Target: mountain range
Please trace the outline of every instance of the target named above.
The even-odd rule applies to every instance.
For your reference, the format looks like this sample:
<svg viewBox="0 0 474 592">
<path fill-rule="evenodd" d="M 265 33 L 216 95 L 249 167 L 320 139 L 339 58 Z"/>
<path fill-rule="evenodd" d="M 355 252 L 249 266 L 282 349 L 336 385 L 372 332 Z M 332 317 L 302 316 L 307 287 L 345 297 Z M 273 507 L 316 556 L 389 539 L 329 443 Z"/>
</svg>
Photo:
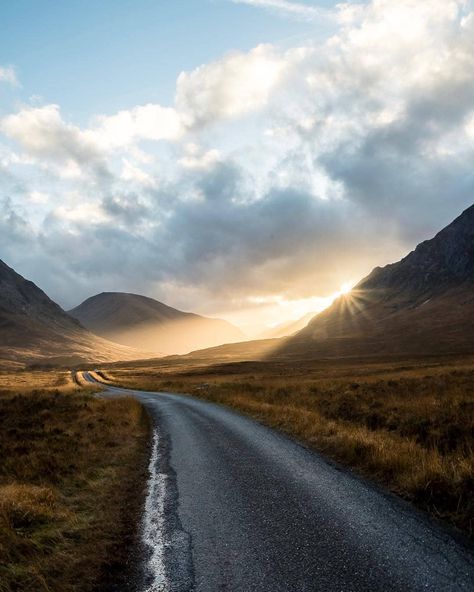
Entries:
<svg viewBox="0 0 474 592">
<path fill-rule="evenodd" d="M 283 324 L 273 330 L 273 339 L 246 341 L 244 335 L 228 322 L 183 312 L 150 298 L 134 294 L 104 293 L 92 297 L 67 313 L 34 284 L 0 261 L 0 361 L 16 364 L 39 362 L 71 364 L 83 361 L 110 361 L 201 350 L 191 355 L 223 361 L 270 358 L 317 358 L 385 355 L 410 356 L 474 353 L 474 204 L 433 238 L 423 242 L 399 262 L 376 268 L 356 285 L 351 292 L 336 299 L 331 306 L 311 319 L 303 318 L 294 325 Z"/>
</svg>

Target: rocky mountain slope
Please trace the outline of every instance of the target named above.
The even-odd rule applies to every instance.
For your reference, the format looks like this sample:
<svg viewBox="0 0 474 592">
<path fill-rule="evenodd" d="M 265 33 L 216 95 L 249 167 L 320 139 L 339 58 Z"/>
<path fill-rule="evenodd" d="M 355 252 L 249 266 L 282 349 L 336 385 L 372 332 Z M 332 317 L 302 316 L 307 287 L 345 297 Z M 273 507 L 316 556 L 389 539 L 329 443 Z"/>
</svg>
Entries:
<svg viewBox="0 0 474 592">
<path fill-rule="evenodd" d="M 32 282 L 25 279 L 2 261 L 0 259 L 0 363 L 18 364 L 31 363 L 75 363 L 83 361 L 106 361 L 120 359 L 132 359 L 140 356 L 134 351 L 106 341 L 91 334 L 76 320 L 71 317 Z"/>
<path fill-rule="evenodd" d="M 151 298 L 135 294 L 107 292 L 92 296 L 68 313 L 80 321 L 86 328 L 103 337 L 122 344 L 162 354 L 179 354 L 202 348 L 244 340 L 246 338 L 238 328 L 223 320 L 204 317 L 199 315 L 180 311 Z"/>
<path fill-rule="evenodd" d="M 399 262 L 374 269 L 370 275 L 357 284 L 350 294 L 340 297 L 327 309 L 318 315 L 302 330 L 278 349 L 278 353 L 298 353 L 306 355 L 342 355 L 388 353 L 412 354 L 474 352 L 474 206 L 471 206 L 433 238 L 418 245 L 416 249 Z"/>
</svg>

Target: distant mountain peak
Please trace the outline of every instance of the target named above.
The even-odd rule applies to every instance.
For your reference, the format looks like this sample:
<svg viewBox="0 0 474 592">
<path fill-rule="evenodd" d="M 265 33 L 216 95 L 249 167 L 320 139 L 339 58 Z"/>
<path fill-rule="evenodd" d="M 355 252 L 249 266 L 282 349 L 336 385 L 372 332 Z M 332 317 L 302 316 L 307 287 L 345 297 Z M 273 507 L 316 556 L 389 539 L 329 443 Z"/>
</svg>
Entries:
<svg viewBox="0 0 474 592">
<path fill-rule="evenodd" d="M 241 341 L 246 338 L 241 331 L 230 323 L 221 319 L 210 318 L 176 309 L 152 298 L 137 294 L 118 292 L 103 292 L 89 298 L 69 312 L 86 327 L 95 333 L 113 341 L 134 347 L 139 346 L 158 353 L 186 353 L 193 350 L 231 342 Z"/>
</svg>

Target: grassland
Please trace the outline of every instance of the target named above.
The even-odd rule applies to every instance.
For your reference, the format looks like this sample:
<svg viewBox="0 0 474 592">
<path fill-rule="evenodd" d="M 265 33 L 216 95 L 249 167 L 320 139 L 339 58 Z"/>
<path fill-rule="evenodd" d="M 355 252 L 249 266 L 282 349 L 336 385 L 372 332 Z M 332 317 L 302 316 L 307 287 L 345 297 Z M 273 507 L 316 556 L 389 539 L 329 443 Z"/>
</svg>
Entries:
<svg viewBox="0 0 474 592">
<path fill-rule="evenodd" d="M 442 358 L 400 360 L 330 360 L 315 362 L 256 362 L 209 365 L 199 359 L 178 359 L 110 366 L 103 370 L 105 376 L 119 384 L 150 390 L 164 390 L 187 393 L 229 406 L 301 440 L 314 449 L 387 487 L 421 508 L 463 530 L 472 537 L 474 533 L 474 358 Z"/>
<path fill-rule="evenodd" d="M 105 591 L 119 582 L 119 590 L 125 590 L 124 578 L 128 577 L 127 569 L 143 499 L 148 451 L 148 419 L 142 407 L 133 399 L 101 399 L 74 384 L 69 373 L 60 371 L 22 371 L 0 374 L 0 592 L 42 592 Z"/>
<path fill-rule="evenodd" d="M 46 391 L 59 390 L 62 392 L 71 392 L 77 389 L 77 385 L 70 370 L 60 369 L 47 370 L 43 369 L 26 370 L 21 369 L 12 370 L 0 372 L 0 397 L 4 397 L 12 393 L 30 393 L 34 390 L 42 390 Z"/>
</svg>

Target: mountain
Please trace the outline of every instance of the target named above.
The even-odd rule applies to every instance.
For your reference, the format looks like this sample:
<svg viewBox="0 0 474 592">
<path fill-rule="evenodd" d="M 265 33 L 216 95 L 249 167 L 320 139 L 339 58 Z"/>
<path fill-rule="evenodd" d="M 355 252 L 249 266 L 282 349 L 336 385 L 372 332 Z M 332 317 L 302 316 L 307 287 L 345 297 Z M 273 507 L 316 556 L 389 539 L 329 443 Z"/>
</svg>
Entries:
<svg viewBox="0 0 474 592">
<path fill-rule="evenodd" d="M 175 309 L 149 297 L 126 293 L 105 292 L 91 297 L 68 313 L 77 319 L 87 328 L 95 333 L 118 343 L 162 354 L 181 354 L 194 350 L 237 341 L 243 341 L 245 337 L 242 332 L 231 324 L 223 320 L 205 317 Z"/>
<path fill-rule="evenodd" d="M 421 355 L 425 354 L 474 352 L 474 206 L 471 206 L 433 238 L 418 245 L 415 250 L 400 261 L 382 268 L 377 267 L 348 294 L 340 297 L 327 309 L 315 317 L 307 326 L 277 349 L 279 354 L 329 355 L 404 354 Z"/>
<path fill-rule="evenodd" d="M 308 313 L 299 319 L 281 323 L 261 333 L 258 337 L 258 339 L 271 339 L 283 337 L 290 336 L 297 332 L 306 326 L 311 319 L 315 316 L 315 312 L 311 313 Z"/>
<path fill-rule="evenodd" d="M 97 337 L 82 327 L 78 321 L 72 318 L 57 304 L 32 282 L 25 279 L 2 261 L 0 259 L 0 364 L 51 363 L 69 364 L 85 361 L 104 361 L 130 359 L 139 357 L 135 352 Z"/>
<path fill-rule="evenodd" d="M 351 292 L 338 298 L 331 306 L 314 317 L 305 327 L 292 336 L 275 339 L 264 339 L 212 348 L 191 353 L 189 358 L 201 363 L 239 362 L 253 360 L 316 359 L 344 357 L 395 356 L 399 357 L 456 354 L 474 354 L 474 207 L 473 205 L 432 239 L 424 242 L 399 262 L 375 269 L 355 286 Z"/>
</svg>

